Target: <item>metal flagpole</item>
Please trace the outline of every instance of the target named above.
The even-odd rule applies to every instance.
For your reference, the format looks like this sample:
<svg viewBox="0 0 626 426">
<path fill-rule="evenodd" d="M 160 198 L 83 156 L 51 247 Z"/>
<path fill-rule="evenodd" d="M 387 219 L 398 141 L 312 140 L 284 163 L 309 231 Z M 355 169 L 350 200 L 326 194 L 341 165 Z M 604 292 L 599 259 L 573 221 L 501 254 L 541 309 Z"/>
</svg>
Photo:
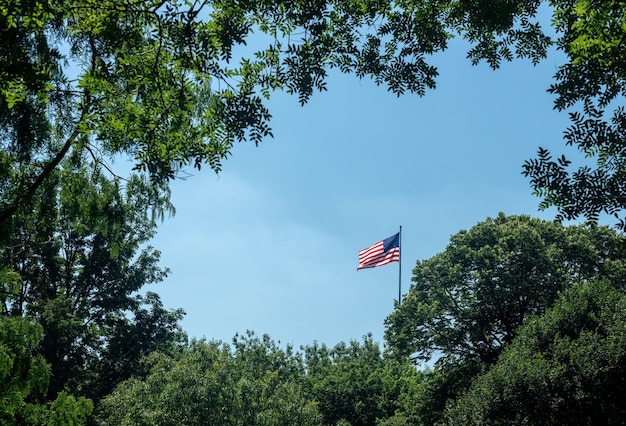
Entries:
<svg viewBox="0 0 626 426">
<path fill-rule="evenodd" d="M 400 305 L 401 303 L 401 265 L 402 251 L 401 247 L 402 235 L 402 227 L 400 224 L 399 237 L 399 295 L 398 300 Z"/>
</svg>

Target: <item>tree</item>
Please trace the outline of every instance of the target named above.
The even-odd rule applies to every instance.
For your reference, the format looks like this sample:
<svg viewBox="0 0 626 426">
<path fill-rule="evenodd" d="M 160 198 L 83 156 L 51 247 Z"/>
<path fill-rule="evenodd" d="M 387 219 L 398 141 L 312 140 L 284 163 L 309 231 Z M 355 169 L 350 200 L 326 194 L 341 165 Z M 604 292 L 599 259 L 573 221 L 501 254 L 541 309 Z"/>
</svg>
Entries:
<svg viewBox="0 0 626 426">
<path fill-rule="evenodd" d="M 263 102 L 277 89 L 296 94 L 304 104 L 315 90 L 324 90 L 329 68 L 355 73 L 359 77 L 372 76 L 378 84 L 385 84 L 395 93 L 413 92 L 422 95 L 435 85 L 436 68 L 426 62 L 429 55 L 446 49 L 448 39 L 458 33 L 473 44 L 468 56 L 475 62 L 485 58 L 493 67 L 516 54 L 537 61 L 545 55 L 550 42 L 534 19 L 539 3 L 499 1 L 487 4 L 449 1 L 418 3 L 409 2 L 324 0 L 309 2 L 244 1 L 235 3 L 222 1 L 100 0 L 55 2 L 11 0 L 0 6 L 0 139 L 0 227 L 27 203 L 62 160 L 73 153 L 90 155 L 95 162 L 106 164 L 118 156 L 129 156 L 136 168 L 148 173 L 153 182 L 163 183 L 175 177 L 181 168 L 206 164 L 217 172 L 236 141 L 250 140 L 257 143 L 272 133 L 268 124 L 270 113 Z M 254 44 L 260 48 L 246 48 L 254 32 Z"/>
<path fill-rule="evenodd" d="M 617 2 L 565 1 L 546 2 L 553 11 L 551 35 L 544 32 L 537 17 L 541 1 L 454 2 L 449 0 L 428 2 L 332 0 L 308 2 L 245 1 L 241 2 L 205 1 L 116 0 L 54 3 L 39 0 L 9 1 L 0 8 L 0 125 L 3 150 L 0 163 L 0 226 L 20 209 L 63 158 L 73 151 L 89 152 L 98 163 L 117 155 L 129 156 L 137 168 L 148 172 L 154 181 L 164 182 L 175 177 L 182 167 L 207 165 L 217 171 L 236 141 L 251 140 L 257 143 L 272 133 L 268 125 L 271 115 L 264 102 L 275 89 L 296 94 L 302 104 L 317 90 L 325 90 L 325 79 L 332 68 L 361 77 L 369 76 L 399 95 L 406 92 L 421 94 L 436 85 L 437 69 L 428 62 L 429 55 L 446 50 L 449 39 L 456 36 L 469 41 L 468 57 L 474 64 L 485 60 L 493 69 L 517 56 L 529 58 L 535 63 L 544 58 L 553 44 L 567 55 L 567 61 L 559 67 L 550 91 L 556 95 L 555 106 L 562 110 L 571 108 L 572 125 L 564 138 L 598 163 L 570 171 L 571 161 L 562 156 L 555 161 L 547 150 L 540 149 L 538 159 L 528 160 L 523 168 L 537 194 L 543 198 L 541 207 L 557 206 L 560 218 L 585 217 L 596 220 L 601 212 L 618 215 L 625 205 L 623 140 L 624 112 L 614 102 L 623 98 L 625 65 L 621 55 L 625 4 Z"/>
<path fill-rule="evenodd" d="M 42 328 L 32 319 L 20 317 L 10 317 L 0 316 L 0 421 L 5 425 L 41 425 L 52 426 L 68 424 L 84 425 L 93 408 L 92 402 L 85 398 L 75 398 L 64 393 L 59 394 L 50 404 L 40 404 L 29 401 L 46 392 L 50 377 L 50 369 L 43 356 L 37 353 L 37 347 L 42 334 Z"/>
<path fill-rule="evenodd" d="M 132 318 L 122 315 L 118 315 L 110 320 L 105 327 L 104 334 L 106 345 L 100 348 L 100 357 L 89 367 L 94 378 L 93 382 L 87 382 L 81 385 L 90 390 L 89 395 L 97 399 L 109 394 L 119 382 L 133 376 L 140 376 L 145 373 L 142 362 L 143 358 L 155 351 L 164 354 L 175 354 L 179 352 L 187 340 L 186 334 L 181 330 L 179 323 L 183 316 L 183 310 L 168 310 L 164 308 L 158 294 L 148 291 L 145 296 L 135 298 L 134 305 L 132 309 Z"/>
<path fill-rule="evenodd" d="M 361 342 L 340 343 L 330 350 L 324 345 L 313 344 L 304 348 L 303 354 L 293 352 L 291 346 L 281 350 L 267 335 L 259 338 L 249 331 L 246 336 L 235 336 L 232 347 L 216 342 L 194 342 L 179 356 L 168 357 L 155 353 L 148 357 L 149 372 L 145 378 L 134 378 L 120 384 L 113 393 L 105 398 L 101 406 L 100 420 L 105 424 L 118 425 L 220 424 L 273 425 L 367 425 L 382 424 L 403 408 L 411 404 L 408 397 L 421 381 L 422 374 L 410 363 L 385 358 L 369 335 Z"/>
<path fill-rule="evenodd" d="M 314 344 L 304 348 L 304 357 L 306 366 L 309 391 L 317 403 L 326 425 L 348 424 L 354 426 L 364 426 L 378 424 L 393 416 L 402 406 L 401 399 L 421 382 L 421 373 L 408 362 L 383 357 L 378 344 L 372 341 L 372 335 L 366 335 L 361 343 L 352 340 L 349 344 L 341 343 L 330 349 L 323 345 Z"/>
<path fill-rule="evenodd" d="M 102 402 L 101 422 L 108 425 L 186 425 L 209 424 L 232 425 L 319 425 L 321 419 L 315 402 L 307 399 L 302 386 L 304 372 L 301 358 L 295 355 L 290 348 L 280 350 L 267 335 L 260 338 L 249 332 L 246 336 L 235 336 L 232 348 L 217 342 L 194 341 L 179 357 L 170 357 L 155 352 L 148 357 L 149 373 L 144 379 L 134 378 L 122 383 Z"/>
<path fill-rule="evenodd" d="M 556 95 L 555 107 L 560 110 L 573 109 L 570 114 L 572 124 L 566 131 L 564 137 L 566 144 L 577 148 L 588 159 L 595 159 L 595 164 L 589 161 L 579 165 L 563 156 L 554 159 L 548 150 L 539 148 L 538 158 L 526 161 L 523 173 L 530 178 L 535 193 L 543 198 L 540 207 L 544 209 L 555 205 L 558 209 L 558 219 L 574 219 L 581 216 L 596 222 L 602 213 L 613 215 L 617 218 L 621 229 L 626 229 L 626 223 L 620 213 L 626 206 L 626 155 L 623 150 L 626 116 L 622 105 L 626 91 L 626 64 L 623 53 L 624 28 L 626 4 L 618 2 L 580 1 L 554 2 L 553 26 L 559 35 L 557 46 L 567 55 L 568 61 L 560 67 L 549 90 Z"/>
<path fill-rule="evenodd" d="M 41 328 L 34 321 L 21 318 L 12 318 L 0 317 L 0 385 L 0 418 L 5 424 L 21 414 L 26 397 L 31 393 L 44 391 L 49 377 L 48 367 L 42 357 L 33 355 L 41 334 Z"/>
<path fill-rule="evenodd" d="M 423 382 L 412 411 L 415 424 L 436 424 L 443 419 L 448 401 L 454 401 L 466 392 L 475 377 L 479 376 L 500 359 L 502 352 L 515 341 L 523 325 L 550 309 L 562 292 L 574 285 L 604 279 L 610 280 L 616 289 L 624 290 L 624 237 L 611 228 L 587 225 L 565 227 L 555 222 L 548 222 L 524 216 L 507 216 L 500 214 L 496 219 L 489 219 L 453 236 L 445 251 L 427 260 L 418 262 L 414 270 L 413 282 L 407 296 L 386 320 L 385 336 L 392 354 L 400 357 L 411 356 L 416 360 L 428 360 L 434 356 L 438 357 L 433 370 Z"/>
<path fill-rule="evenodd" d="M 496 219 L 489 219 L 453 236 L 445 251 L 427 260 L 417 262 L 408 295 L 386 320 L 385 337 L 392 351 L 400 355 L 413 355 L 416 359 L 429 360 L 434 353 L 447 362 L 474 360 L 489 364 L 494 363 L 503 347 L 514 339 L 520 326 L 532 316 L 541 314 L 555 301 L 561 291 L 576 282 L 605 277 L 609 277 L 622 285 L 624 278 L 624 237 L 607 228 L 590 225 L 566 227 L 554 222 L 548 222 L 526 216 L 507 216 L 500 214 Z"/>
<path fill-rule="evenodd" d="M 623 402 L 623 390 L 626 377 L 626 295 L 605 281 L 576 284 L 564 292 L 555 305 L 543 315 L 532 320 L 520 330 L 519 335 L 503 353 L 497 363 L 484 374 L 476 378 L 468 391 L 452 404 L 447 414 L 447 425 L 499 425 L 522 424 L 548 425 L 555 424 L 581 425 L 592 424 L 622 424 L 626 412 Z"/>
<path fill-rule="evenodd" d="M 131 375 L 140 358 L 157 349 L 164 350 L 185 342 L 186 338 L 178 326 L 183 311 L 166 311 L 155 294 L 137 295 L 144 285 L 161 281 L 169 272 L 158 266 L 159 252 L 145 244 L 153 234 L 156 223 L 151 210 L 168 209 L 167 198 L 159 198 L 150 184 L 136 177 L 126 182 L 108 179 L 100 167 L 82 163 L 82 158 L 71 157 L 66 160 L 37 191 L 38 196 L 31 201 L 31 211 L 22 211 L 11 219 L 12 232 L 4 238 L 5 246 L 0 249 L 0 267 L 12 271 L 13 280 L 4 293 L 2 314 L 9 317 L 30 317 L 43 327 L 43 335 L 35 353 L 42 355 L 50 367 L 52 373 L 44 401 L 53 399 L 62 391 L 95 399 L 111 391 L 114 385 Z"/>
</svg>

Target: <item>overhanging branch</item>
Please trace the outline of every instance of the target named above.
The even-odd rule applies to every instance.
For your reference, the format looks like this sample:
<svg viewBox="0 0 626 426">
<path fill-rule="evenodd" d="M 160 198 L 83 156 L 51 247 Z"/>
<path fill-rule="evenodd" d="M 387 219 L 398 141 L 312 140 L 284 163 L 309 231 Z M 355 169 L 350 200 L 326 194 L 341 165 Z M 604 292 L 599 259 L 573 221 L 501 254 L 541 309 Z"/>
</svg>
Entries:
<svg viewBox="0 0 626 426">
<path fill-rule="evenodd" d="M 11 204 L 4 208 L 0 212 L 0 230 L 4 228 L 8 222 L 23 205 L 26 202 L 33 198 L 34 194 L 50 175 L 53 171 L 67 154 L 74 143 L 80 134 L 79 128 L 79 124 L 85 117 L 89 102 L 88 97 L 82 113 L 72 133 L 68 138 L 61 149 L 57 153 L 46 165 L 38 176 L 28 185 L 22 190 L 20 190 L 18 194 Z"/>
</svg>

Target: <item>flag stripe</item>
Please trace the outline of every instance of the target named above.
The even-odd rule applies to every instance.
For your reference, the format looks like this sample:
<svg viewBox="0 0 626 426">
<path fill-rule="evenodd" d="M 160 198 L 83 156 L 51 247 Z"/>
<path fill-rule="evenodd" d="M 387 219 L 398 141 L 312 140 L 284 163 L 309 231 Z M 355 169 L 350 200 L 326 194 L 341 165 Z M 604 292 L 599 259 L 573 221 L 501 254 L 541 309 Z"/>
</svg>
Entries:
<svg viewBox="0 0 626 426">
<path fill-rule="evenodd" d="M 392 262 L 399 262 L 400 257 L 399 238 L 399 233 L 393 236 L 379 242 L 370 247 L 364 249 L 359 252 L 359 264 L 356 270 L 368 268 L 372 268 L 385 265 Z"/>
<path fill-rule="evenodd" d="M 384 253 L 369 260 L 364 262 L 360 263 L 357 269 L 361 269 L 372 268 L 385 265 L 392 262 L 399 262 L 399 249 L 397 248 L 391 251 Z"/>
</svg>

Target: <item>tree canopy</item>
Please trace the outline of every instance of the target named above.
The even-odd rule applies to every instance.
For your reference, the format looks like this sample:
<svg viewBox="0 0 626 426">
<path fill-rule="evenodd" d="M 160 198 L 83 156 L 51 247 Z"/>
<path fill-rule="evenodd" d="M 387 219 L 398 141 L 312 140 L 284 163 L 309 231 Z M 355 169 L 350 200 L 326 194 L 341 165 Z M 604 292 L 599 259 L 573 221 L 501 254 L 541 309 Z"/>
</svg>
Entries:
<svg viewBox="0 0 626 426">
<path fill-rule="evenodd" d="M 38 347 L 42 334 L 42 327 L 30 318 L 0 316 L 0 421 L 5 425 L 47 425 L 84 424 L 93 409 L 93 402 L 83 397 L 76 398 L 63 392 L 59 393 L 49 404 L 42 404 L 32 403 L 47 392 L 50 378 L 50 367 L 43 356 L 38 353 Z"/>
<path fill-rule="evenodd" d="M 106 165 L 116 156 L 130 157 L 136 169 L 147 172 L 153 181 L 164 182 L 175 177 L 182 167 L 207 165 L 217 171 L 235 141 L 250 140 L 257 143 L 271 134 L 268 122 L 271 116 L 264 102 L 275 89 L 296 94 L 302 104 L 317 90 L 324 90 L 326 77 L 331 68 L 373 78 L 396 93 L 413 92 L 422 95 L 427 88 L 435 87 L 436 68 L 427 62 L 429 55 L 446 49 L 449 38 L 458 33 L 473 45 L 468 54 L 473 62 L 487 60 L 493 67 L 515 55 L 540 60 L 550 43 L 535 19 L 539 2 L 490 2 L 488 14 L 481 5 L 448 1 L 423 2 L 351 1 L 340 0 L 305 2 L 245 1 L 241 2 L 161 0 L 53 2 L 11 0 L 0 8 L 0 122 L 2 150 L 0 165 L 0 224 L 4 224 L 25 203 L 62 160 L 73 152 L 90 154 L 92 160 Z"/>
<path fill-rule="evenodd" d="M 187 340 L 178 324 L 184 313 L 165 309 L 155 293 L 139 293 L 145 285 L 162 281 L 169 271 L 158 266 L 159 252 L 146 244 L 155 231 L 156 223 L 152 208 L 167 209 L 167 198 L 156 198 L 151 185 L 137 177 L 125 182 L 109 179 L 99 166 L 74 157 L 64 160 L 37 191 L 37 196 L 30 201 L 31 210 L 21 211 L 11 219 L 12 233 L 3 236 L 4 245 L 0 251 L 0 316 L 11 324 L 19 320 L 37 327 L 38 333 L 29 330 L 33 366 L 45 364 L 45 374 L 31 377 L 24 372 L 27 388 L 39 389 L 39 393 L 27 392 L 30 400 L 45 403 L 52 401 L 59 395 L 88 397 L 95 400 L 109 393 L 115 385 L 138 371 L 140 359 L 155 350 L 168 353 Z M 37 387 L 40 380 L 46 386 Z"/>
<path fill-rule="evenodd" d="M 624 291 L 625 273 L 624 236 L 613 229 L 589 224 L 565 227 L 556 222 L 549 222 L 524 216 L 507 216 L 500 214 L 452 236 L 445 250 L 429 259 L 418 262 L 413 272 L 413 282 L 406 297 L 387 318 L 385 335 L 391 354 L 399 357 L 410 356 L 415 360 L 428 360 L 435 356 L 434 371 L 424 379 L 419 396 L 413 406 L 404 408 L 405 415 L 416 424 L 439 424 L 444 419 L 449 407 L 470 393 L 472 404 L 488 404 L 481 398 L 485 385 L 478 384 L 499 376 L 491 376 L 481 379 L 483 373 L 496 363 L 505 362 L 501 367 L 494 367 L 493 375 L 510 373 L 516 367 L 522 375 L 535 358 L 527 353 L 508 356 L 503 352 L 520 340 L 519 336 L 525 325 L 545 316 L 566 291 L 572 299 L 585 284 L 606 280 L 621 295 Z M 499 416 L 495 407 L 483 418 L 475 417 L 475 424 L 489 424 L 488 420 Z M 549 341 L 561 333 L 561 328 L 546 325 L 544 332 Z M 499 382 L 498 389 L 490 389 L 496 401 L 498 392 L 515 392 L 507 383 Z M 515 393 L 502 402 L 502 412 L 506 412 L 508 404 L 523 404 Z M 544 376 L 558 374 L 561 367 L 551 363 L 541 372 Z M 571 331 L 584 324 L 563 313 L 567 320 L 572 319 Z M 556 388 L 544 389 L 556 401 L 559 397 Z M 502 424 L 517 423 L 516 418 L 505 416 Z M 605 344 L 594 338 L 587 343 L 592 347 Z M 559 416 L 563 407 L 554 405 L 552 415 Z M 546 356 L 553 356 L 554 346 L 546 349 Z M 460 416 L 449 424 L 464 424 Z M 462 409 L 465 416 L 473 410 L 468 406 Z M 563 348 L 575 356 L 573 347 Z M 616 346 L 623 347 L 623 341 L 616 339 Z M 476 416 L 488 409 L 482 406 Z M 528 388 L 528 398 L 535 391 Z M 565 386 L 559 379 L 558 386 Z M 521 407 L 516 413 L 525 411 Z"/>
<path fill-rule="evenodd" d="M 517 57 L 539 62 L 553 45 L 566 54 L 549 89 L 555 96 L 555 108 L 571 111 L 572 126 L 565 133 L 565 143 L 575 146 L 596 163 L 578 167 L 563 155 L 554 160 L 550 152 L 540 148 L 538 157 L 527 161 L 523 168 L 544 208 L 556 206 L 562 219 L 581 217 L 596 220 L 602 212 L 619 217 L 625 205 L 623 140 L 624 112 L 618 103 L 623 99 L 625 67 L 621 57 L 625 5 L 618 2 L 501 0 L 485 2 L 428 1 L 322 0 L 312 2 L 161 0 L 53 2 L 12 0 L 0 6 L 0 125 L 3 151 L 0 163 L 0 224 L 4 224 L 71 151 L 89 152 L 94 161 L 105 163 L 122 155 L 157 182 L 168 182 L 183 168 L 208 166 L 218 171 L 236 141 L 250 140 L 257 144 L 272 134 L 267 100 L 276 89 L 294 94 L 304 104 L 316 90 L 325 90 L 330 69 L 372 78 L 398 95 L 409 92 L 421 95 L 436 85 L 437 70 L 429 57 L 447 49 L 450 38 L 459 36 L 469 43 L 467 55 L 471 63 L 486 61 L 493 69 Z"/>
<path fill-rule="evenodd" d="M 120 425 L 194 425 L 198 424 L 269 425 L 345 425 L 362 426 L 378 424 L 393 416 L 399 407 L 410 402 L 401 400 L 420 384 L 422 376 L 407 360 L 401 362 L 385 358 L 378 345 L 367 335 L 362 342 L 339 343 L 333 348 L 315 343 L 296 352 L 288 345 L 283 349 L 267 336 L 258 337 L 249 331 L 245 336 L 236 335 L 232 345 L 202 341 L 193 342 L 178 356 L 165 356 L 154 352 L 146 361 L 149 371 L 144 378 L 136 377 L 121 383 L 103 402 L 99 416 L 103 424 Z"/>
<path fill-rule="evenodd" d="M 446 416 L 449 425 L 499 425 L 522 424 L 548 425 L 557 424 L 579 425 L 592 424 L 621 424 L 626 414 L 622 394 L 626 374 L 625 365 L 626 295 L 604 280 L 576 284 L 564 291 L 555 305 L 542 316 L 534 319 L 520 329 L 519 335 L 504 352 L 496 364 L 485 373 L 476 378 L 467 392 L 452 405 Z"/>
<path fill-rule="evenodd" d="M 9 424 L 84 424 L 95 406 L 102 422 L 115 424 L 192 424 L 207 420 L 222 424 L 433 424 L 447 420 L 474 423 L 525 421 L 540 423 L 568 410 L 572 424 L 582 419 L 611 420 L 622 414 L 619 387 L 623 382 L 623 294 L 626 283 L 624 238 L 608 228 L 589 225 L 567 227 L 522 216 L 490 219 L 454 236 L 444 252 L 417 264 L 408 297 L 387 319 L 388 358 L 367 338 L 360 343 L 304 347 L 303 358 L 265 338 L 236 336 L 232 348 L 215 343 L 195 342 L 188 346 L 178 323 L 184 312 L 166 310 L 155 293 L 136 294 L 147 284 L 161 281 L 169 272 L 158 265 L 159 252 L 147 244 L 156 229 L 156 217 L 171 212 L 168 183 L 187 167 L 220 169 L 237 141 L 259 142 L 272 135 L 267 99 L 278 89 L 295 95 L 302 104 L 324 89 L 331 69 L 371 78 L 398 95 L 435 88 L 438 71 L 430 56 L 446 50 L 452 36 L 466 39 L 471 63 L 485 61 L 493 68 L 517 57 L 540 62 L 554 46 L 567 56 L 548 91 L 555 95 L 555 108 L 571 113 L 564 140 L 585 154 L 583 165 L 543 149 L 522 167 L 543 207 L 558 207 L 557 219 L 598 219 L 602 213 L 614 215 L 625 230 L 626 175 L 623 42 L 626 32 L 626 2 L 577 0 L 540 1 L 363 0 L 261 1 L 183 0 L 85 0 L 81 1 L 9 0 L 0 4 L 0 419 Z M 405 362 L 408 356 L 425 359 L 441 356 L 433 372 L 421 375 Z M 116 160 L 131 161 L 134 172 L 121 177 L 111 164 Z M 542 5 L 552 12 L 551 28 L 542 28 Z"/>
<path fill-rule="evenodd" d="M 553 158 L 548 150 L 541 148 L 536 159 L 525 161 L 524 174 L 529 177 L 536 194 L 542 197 L 541 208 L 558 207 L 558 219 L 573 219 L 580 216 L 596 221 L 603 213 L 616 216 L 621 228 L 626 230 L 626 222 L 620 213 L 626 207 L 625 188 L 626 156 L 623 149 L 626 118 L 623 107 L 623 102 L 626 91 L 626 63 L 623 58 L 623 41 L 625 34 L 626 5 L 620 2 L 596 2 L 580 0 L 576 1 L 557 1 L 549 3 L 554 8 L 553 25 L 559 37 L 556 41 L 558 48 L 567 55 L 567 62 L 560 67 L 549 90 L 556 95 L 555 107 L 561 110 L 570 109 L 571 126 L 565 131 L 564 138 L 566 144 L 577 148 L 588 159 L 594 159 L 596 163 L 590 161 L 579 164 L 563 155 Z"/>
<path fill-rule="evenodd" d="M 378 344 L 373 341 L 371 335 L 366 335 L 362 342 L 352 341 L 347 344 L 342 342 L 331 348 L 316 343 L 305 347 L 303 356 L 306 369 L 308 389 L 313 400 L 317 402 L 324 424 L 349 424 L 353 426 L 361 426 L 377 424 L 393 416 L 398 409 L 408 401 L 403 400 L 420 384 L 423 375 L 411 365 L 408 359 L 398 360 L 388 358 L 383 355 Z"/>
<path fill-rule="evenodd" d="M 290 349 L 282 350 L 267 336 L 260 338 L 250 333 L 245 336 L 236 336 L 232 347 L 216 342 L 197 341 L 192 343 L 179 357 L 169 357 L 155 352 L 146 361 L 150 370 L 144 379 L 134 378 L 120 384 L 103 402 L 100 418 L 103 425 L 188 425 L 210 424 L 233 425 L 321 425 L 321 419 L 315 402 L 307 398 L 303 385 L 303 368 L 301 360 Z"/>
<path fill-rule="evenodd" d="M 325 90 L 330 69 L 372 78 L 398 95 L 408 92 L 420 94 L 436 86 L 438 71 L 429 57 L 447 49 L 450 38 L 459 36 L 469 43 L 467 55 L 472 64 L 484 61 L 494 68 L 519 56 L 538 63 L 554 45 L 566 55 L 549 89 L 555 96 L 555 108 L 571 111 L 572 126 L 565 132 L 565 142 L 577 147 L 596 163 L 578 167 L 563 155 L 555 159 L 543 148 L 536 159 L 528 160 L 523 167 L 544 207 L 557 206 L 560 218 L 584 217 L 595 220 L 602 212 L 618 216 L 626 204 L 624 197 L 623 111 L 619 104 L 624 94 L 624 64 L 621 57 L 625 5 L 618 2 L 501 0 L 485 2 L 428 1 L 324 0 L 309 2 L 156 0 L 64 2 L 10 0 L 0 8 L 0 125 L 3 151 L 0 163 L 0 225 L 7 221 L 69 152 L 88 152 L 96 161 L 105 163 L 119 155 L 130 158 L 136 169 L 147 172 L 154 181 L 166 182 L 184 168 L 208 166 L 218 171 L 236 141 L 250 140 L 257 143 L 272 135 L 267 100 L 273 91 L 283 90 L 296 95 L 301 103 L 306 103 L 315 90 Z M 554 19 L 547 23 L 550 10 Z"/>
<path fill-rule="evenodd" d="M 385 336 L 393 351 L 427 360 L 435 353 L 451 361 L 476 359 L 489 364 L 496 359 L 504 345 L 512 341 L 519 327 L 532 316 L 540 314 L 553 303 L 561 291 L 575 282 L 610 276 L 617 284 L 624 281 L 624 238 L 606 227 L 586 225 L 566 227 L 554 222 L 548 222 L 526 216 L 500 216 L 489 219 L 451 237 L 450 243 L 444 251 L 425 261 L 418 261 L 413 273 L 412 284 L 406 298 L 387 319 Z"/>
</svg>

